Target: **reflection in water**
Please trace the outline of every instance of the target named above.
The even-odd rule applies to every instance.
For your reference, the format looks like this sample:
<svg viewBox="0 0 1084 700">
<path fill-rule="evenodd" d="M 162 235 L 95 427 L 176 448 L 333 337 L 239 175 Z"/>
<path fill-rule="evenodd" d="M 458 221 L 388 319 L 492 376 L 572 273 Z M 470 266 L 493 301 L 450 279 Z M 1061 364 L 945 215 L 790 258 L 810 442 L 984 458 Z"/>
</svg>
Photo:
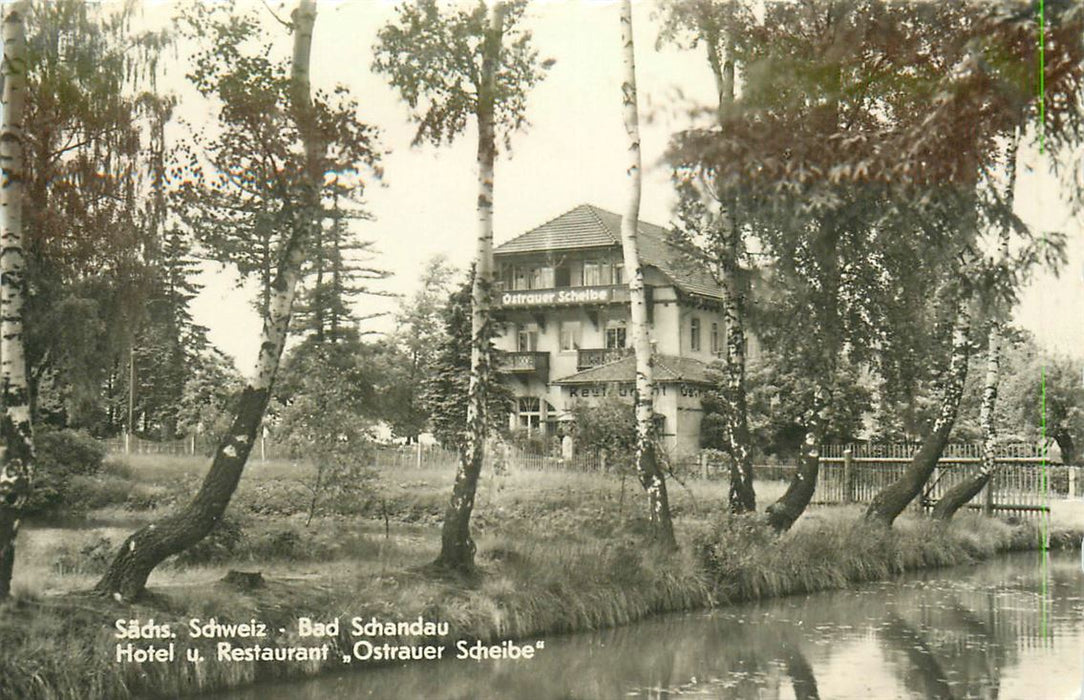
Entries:
<svg viewBox="0 0 1084 700">
<path fill-rule="evenodd" d="M 403 698 L 721 698 L 731 700 L 849 698 L 1060 699 L 1074 697 L 1080 686 L 1084 581 L 1075 555 L 1053 556 L 1046 565 L 1045 593 L 1035 555 L 1018 555 L 980 566 L 930 572 L 861 589 L 793 597 L 697 614 L 670 616 L 615 630 L 550 638 L 532 661 L 448 661 L 377 667 L 297 684 L 255 688 L 225 696 L 245 700 L 315 699 L 346 697 Z"/>
<path fill-rule="evenodd" d="M 915 695 L 933 700 L 954 700 L 954 695 L 948 682 L 946 674 L 933 651 L 929 647 L 924 638 L 896 614 L 890 612 L 880 631 L 889 648 L 902 654 L 907 662 L 900 665 L 903 671 L 899 674 L 905 686 Z"/>
<path fill-rule="evenodd" d="M 789 643 L 785 643 L 781 649 L 788 674 L 791 678 L 792 686 L 796 700 L 819 700 L 819 694 L 813 669 L 805 657 L 797 647 Z"/>
</svg>

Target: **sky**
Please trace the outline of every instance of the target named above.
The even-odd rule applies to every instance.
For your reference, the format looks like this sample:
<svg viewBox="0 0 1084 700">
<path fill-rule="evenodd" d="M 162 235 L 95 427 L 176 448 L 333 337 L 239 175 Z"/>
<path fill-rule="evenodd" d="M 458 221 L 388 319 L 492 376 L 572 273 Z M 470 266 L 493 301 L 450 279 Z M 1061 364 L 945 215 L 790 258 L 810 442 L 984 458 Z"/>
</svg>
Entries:
<svg viewBox="0 0 1084 700">
<path fill-rule="evenodd" d="M 620 213 L 626 184 L 625 139 L 621 110 L 618 5 L 612 2 L 534 0 L 525 17 L 542 57 L 557 61 L 528 99 L 529 129 L 513 136 L 511 152 L 499 153 L 495 182 L 495 232 L 499 243 L 587 202 Z M 469 264 L 474 246 L 476 186 L 474 124 L 451 147 L 410 146 L 414 131 L 407 108 L 379 75 L 370 71 L 376 31 L 394 16 L 392 3 L 381 0 L 320 0 L 314 36 L 311 77 L 315 86 L 329 88 L 340 82 L 360 101 L 361 118 L 381 128 L 384 175 L 382 185 L 369 187 L 365 200 L 374 220 L 354 223 L 362 239 L 373 241 L 380 255 L 376 263 L 395 274 L 381 286 L 387 292 L 407 295 L 414 291 L 425 260 L 441 253 L 462 269 Z M 640 218 L 667 226 L 675 199 L 667 170 L 660 162 L 669 134 L 689 125 L 688 107 L 710 104 L 715 91 L 703 51 L 656 46 L 655 2 L 633 3 L 645 178 Z M 1058 278 L 1042 273 L 1024 291 L 1014 315 L 1016 322 L 1034 333 L 1042 344 L 1058 352 L 1084 357 L 1084 240 L 1080 221 L 1072 219 L 1058 197 L 1058 182 L 1036 164 L 1038 153 L 1023 150 L 1016 201 L 1018 214 L 1039 230 L 1060 230 L 1069 237 L 1069 264 Z M 243 372 L 254 362 L 260 323 L 249 302 L 255 295 L 254 286 L 237 287 L 234 274 L 209 264 L 202 275 L 204 289 L 192 306 L 196 319 L 210 328 L 210 341 L 235 358 Z M 192 49 L 182 45 L 165 84 L 175 86 L 182 99 L 178 114 L 196 125 L 212 117 L 208 109 L 183 82 L 184 54 Z M 386 332 L 393 327 L 394 299 L 371 298 L 360 301 L 359 314 L 387 311 L 387 316 L 367 322 L 364 328 Z M 162 1 L 147 9 L 152 22 L 163 18 L 176 6 Z M 292 44 L 288 33 L 277 27 L 284 56 Z M 264 4 L 241 2 L 258 10 L 275 27 Z M 187 137 L 182 128 L 174 138 Z"/>
</svg>

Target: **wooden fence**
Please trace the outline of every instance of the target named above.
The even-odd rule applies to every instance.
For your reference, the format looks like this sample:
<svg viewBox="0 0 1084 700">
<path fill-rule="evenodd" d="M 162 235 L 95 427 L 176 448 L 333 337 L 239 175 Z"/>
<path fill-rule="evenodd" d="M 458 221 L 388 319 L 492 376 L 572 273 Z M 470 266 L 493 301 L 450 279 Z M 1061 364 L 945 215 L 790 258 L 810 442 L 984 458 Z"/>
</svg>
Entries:
<svg viewBox="0 0 1084 700">
<path fill-rule="evenodd" d="M 1017 514 L 1034 514 L 1048 511 L 1048 501 L 1053 498 L 1075 498 L 1084 494 L 1084 476 L 1077 467 L 1048 463 L 1042 447 L 1029 444 L 1011 444 L 998 447 L 997 469 L 990 485 L 967 506 Z M 826 445 L 821 448 L 821 461 L 813 504 L 868 503 L 876 493 L 900 477 L 918 447 L 918 443 L 882 445 Z M 578 454 L 568 459 L 529 453 L 507 445 L 501 450 L 487 449 L 486 470 L 500 463 L 510 468 L 536 471 L 613 472 L 614 460 L 590 454 Z M 975 473 L 981 463 L 981 446 L 976 444 L 955 444 L 947 446 L 920 499 L 911 506 L 916 509 L 929 508 L 951 487 Z M 453 472 L 459 461 L 458 453 L 435 445 L 379 446 L 374 450 L 374 463 L 379 467 L 397 470 L 422 469 L 446 469 Z M 109 450 L 120 453 L 174 455 L 209 455 L 215 445 L 193 438 L 159 442 L 124 436 L 105 441 Z M 697 457 L 673 461 L 670 468 L 682 478 L 727 479 L 728 465 L 719 457 L 704 453 Z M 797 467 L 792 464 L 759 464 L 754 467 L 755 479 L 789 481 Z M 297 459 L 285 447 L 264 439 L 253 450 L 252 459 Z"/>
<path fill-rule="evenodd" d="M 995 460 L 997 467 L 990 482 L 967 507 L 1023 515 L 1048 512 L 1050 498 L 1074 498 L 1079 494 L 1077 467 L 1048 463 L 1042 445 L 1012 444 L 998 447 Z M 900 477 L 918 448 L 917 444 L 887 445 L 827 446 L 823 449 L 815 499 L 818 503 L 867 503 L 883 488 Z M 931 508 L 949 489 L 976 474 L 981 462 L 981 444 L 956 444 L 947 446 L 921 496 L 912 506 L 917 509 Z"/>
</svg>

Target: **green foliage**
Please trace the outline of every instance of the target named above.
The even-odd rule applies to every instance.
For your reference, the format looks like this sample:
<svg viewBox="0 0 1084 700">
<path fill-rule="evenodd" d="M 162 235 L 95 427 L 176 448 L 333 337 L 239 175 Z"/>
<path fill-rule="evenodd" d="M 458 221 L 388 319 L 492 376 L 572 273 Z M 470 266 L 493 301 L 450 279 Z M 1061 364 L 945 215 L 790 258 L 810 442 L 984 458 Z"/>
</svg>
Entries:
<svg viewBox="0 0 1084 700">
<path fill-rule="evenodd" d="M 427 261 L 421 276 L 419 288 L 410 299 L 402 301 L 396 317 L 396 329 L 391 338 L 392 348 L 381 388 L 383 417 L 396 436 L 413 440 L 427 428 L 430 416 L 422 398 L 436 365 L 439 349 L 446 339 L 442 313 L 450 295 L 454 270 L 442 254 Z"/>
<path fill-rule="evenodd" d="M 174 559 L 177 564 L 183 566 L 218 563 L 228 560 L 238 551 L 244 540 L 244 531 L 243 522 L 235 516 L 228 513 L 217 521 L 209 534 L 194 545 L 186 549 Z"/>
<path fill-rule="evenodd" d="M 330 498 L 353 497 L 364 491 L 369 477 L 371 430 L 379 415 L 374 387 L 378 380 L 371 362 L 372 349 L 362 345 L 355 335 L 336 342 L 320 342 L 312 336 L 292 350 L 276 389 L 280 408 L 277 436 L 297 457 L 312 460 L 317 469 L 311 482 L 310 519 L 315 514 L 322 501 Z"/>
<path fill-rule="evenodd" d="M 309 217 L 301 214 L 309 205 L 309 165 L 292 105 L 289 55 L 267 33 L 256 11 L 239 12 L 231 3 L 194 3 L 181 12 L 179 24 L 182 35 L 200 44 L 189 79 L 200 94 L 217 106 L 218 128 L 196 133 L 192 141 L 180 147 L 184 164 L 183 181 L 178 190 L 178 205 L 184 221 L 196 234 L 212 259 L 235 266 L 242 276 L 256 276 L 262 286 L 256 308 L 266 317 L 271 283 L 285 243 L 291 236 L 310 233 Z M 376 128 L 359 121 L 360 107 L 344 86 L 337 85 L 330 91 L 316 90 L 313 99 L 315 127 L 321 147 L 317 165 L 324 182 L 320 219 L 332 217 L 333 223 L 320 241 L 308 241 L 314 253 L 307 269 L 309 315 L 325 314 L 306 325 L 322 332 L 335 317 L 345 324 L 345 290 L 371 270 L 360 260 L 349 261 L 348 249 L 365 251 L 367 245 L 356 242 L 342 220 L 364 216 L 359 207 L 365 184 L 362 173 L 380 176 Z"/>
<path fill-rule="evenodd" d="M 679 186 L 681 234 L 714 255 L 734 227 L 759 251 L 750 324 L 764 346 L 805 375 L 808 384 L 846 384 L 847 366 L 870 366 L 883 412 L 882 433 L 921 432 L 925 410 L 914 402 L 936 378 L 948 355 L 948 333 L 957 299 L 974 300 L 981 309 L 1012 301 L 1031 269 L 1059 265 L 1061 244 L 1043 247 L 1001 194 L 996 172 L 1004 167 L 1005 142 L 1017 127 L 1029 135 L 1037 116 L 1033 84 L 1021 66 L 1035 64 L 1035 13 L 1007 11 L 1009 3 L 770 3 L 757 13 L 751 2 L 718 4 L 681 0 L 669 3 L 663 39 L 701 47 L 737 65 L 743 83 L 734 104 L 716 111 L 710 128 L 691 128 L 674 136 L 670 156 Z M 1048 20 L 1059 68 L 1049 87 L 1060 96 L 1056 151 L 1079 140 L 1083 111 L 1080 96 L 1084 65 L 1079 36 L 1084 14 L 1059 6 Z M 1012 231 L 1016 253 L 1005 267 L 974 252 L 1005 230 Z M 725 211 L 730 225 L 720 225 L 719 210 Z"/>
<path fill-rule="evenodd" d="M 466 426 L 467 400 L 471 367 L 471 294 L 473 282 L 473 268 L 471 275 L 451 296 L 442 314 L 445 332 L 434 362 L 434 369 L 422 397 L 423 404 L 430 415 L 433 434 L 443 446 L 458 449 L 462 447 Z M 492 381 L 487 396 L 487 422 L 491 431 L 499 432 L 505 429 L 512 399 L 511 391 L 498 381 Z M 490 339 L 496 335 L 496 327 L 490 323 Z"/>
<path fill-rule="evenodd" d="M 44 429 L 35 434 L 35 471 L 34 486 L 25 509 L 27 515 L 64 516 L 75 514 L 72 507 L 81 497 L 74 477 L 95 475 L 100 471 L 107 450 L 101 443 L 85 433 L 69 429 L 54 430 Z"/>
<path fill-rule="evenodd" d="M 1056 442 L 1066 463 L 1079 463 L 1081 459 L 1081 446 L 1084 442 L 1084 362 L 1051 352 L 1037 345 L 1031 334 L 1016 332 L 1003 347 L 998 400 L 995 413 L 997 429 L 1005 438 L 1037 442 L 1045 437 Z M 972 403 L 978 403 L 974 393 L 979 391 L 977 386 L 972 392 Z M 977 406 L 972 412 L 977 415 Z"/>
<path fill-rule="evenodd" d="M 24 217 L 29 295 L 25 309 L 27 361 L 39 419 L 56 426 L 81 426 L 106 433 L 117 429 L 119 416 L 103 399 L 102 386 L 118 386 L 117 369 L 143 319 L 146 301 L 158 266 L 164 216 L 161 190 L 170 159 L 162 138 L 174 101 L 157 90 L 155 83 L 159 55 L 172 42 L 169 34 L 133 30 L 136 4 L 91 5 L 80 0 L 30 2 L 26 25 L 28 66 L 24 131 L 26 203 Z"/>
<path fill-rule="evenodd" d="M 486 3 L 481 1 L 458 8 L 447 8 L 435 0 L 399 4 L 395 23 L 381 28 L 374 50 L 373 70 L 386 74 L 391 85 L 413 111 L 412 117 L 419 124 L 414 143 L 428 142 L 438 145 L 451 142 L 464 131 L 468 120 L 477 114 L 481 99 L 479 94 L 483 43 L 488 27 Z M 552 61 L 539 62 L 537 52 L 532 46 L 530 32 L 523 29 L 521 23 L 527 3 L 521 0 L 503 3 L 503 27 L 493 103 L 495 124 L 507 147 L 512 132 L 526 125 L 526 96 L 543 78 Z"/>
<path fill-rule="evenodd" d="M 606 453 L 608 465 L 622 471 L 630 471 L 634 466 L 636 447 L 636 425 L 635 410 L 632 404 L 613 396 L 609 396 L 595 403 L 579 402 L 572 405 L 571 412 L 573 420 L 571 431 L 574 446 L 577 451 L 599 454 Z"/>
<path fill-rule="evenodd" d="M 245 381 L 230 358 L 214 348 L 208 348 L 193 360 L 185 381 L 184 388 L 177 410 L 177 425 L 183 432 L 209 438 L 204 441 L 208 444 L 217 444 L 218 440 L 228 429 L 233 418 L 232 407 L 235 400 L 239 397 Z"/>
<path fill-rule="evenodd" d="M 106 569 L 115 548 L 116 544 L 106 537 L 98 537 L 89 543 L 63 547 L 53 561 L 52 568 L 58 575 L 79 574 L 99 574 Z"/>
<path fill-rule="evenodd" d="M 811 413 L 816 387 L 807 368 L 793 364 L 784 356 L 766 352 L 748 365 L 748 409 L 754 449 L 762 456 L 774 455 L 784 459 L 793 459 L 799 454 L 808 428 L 813 417 Z M 853 367 L 837 372 L 827 386 L 829 394 L 823 440 L 827 443 L 844 443 L 855 441 L 862 429 L 864 416 L 871 408 L 871 391 L 864 386 L 859 373 Z M 725 413 L 728 404 L 725 399 L 726 383 L 725 370 L 716 364 L 710 374 L 715 384 L 702 395 L 703 418 L 701 425 L 701 444 L 705 447 L 724 451 L 728 449 L 725 433 Z"/>
</svg>

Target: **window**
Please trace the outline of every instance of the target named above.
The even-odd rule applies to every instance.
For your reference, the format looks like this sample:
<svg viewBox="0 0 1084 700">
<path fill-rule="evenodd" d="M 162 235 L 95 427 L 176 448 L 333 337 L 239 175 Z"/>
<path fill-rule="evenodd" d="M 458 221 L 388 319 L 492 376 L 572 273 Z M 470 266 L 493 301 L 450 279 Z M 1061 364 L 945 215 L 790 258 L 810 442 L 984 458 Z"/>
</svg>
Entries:
<svg viewBox="0 0 1084 700">
<path fill-rule="evenodd" d="M 533 431 L 537 431 L 541 424 L 541 399 L 537 397 L 519 397 L 517 406 L 518 420 L 520 427 L 527 429 L 529 434 Z"/>
<path fill-rule="evenodd" d="M 693 351 L 699 351 L 701 347 L 701 337 L 700 318 L 695 317 L 690 320 L 690 349 Z"/>
<path fill-rule="evenodd" d="M 517 333 L 517 352 L 537 352 L 538 334 L 537 330 L 530 328 L 520 328 Z"/>
<path fill-rule="evenodd" d="M 562 288 L 571 286 L 572 273 L 570 267 L 564 264 L 563 266 L 557 267 L 555 271 L 555 287 Z"/>
<path fill-rule="evenodd" d="M 554 287 L 554 269 L 550 266 L 531 269 L 531 289 L 548 289 Z"/>
<path fill-rule="evenodd" d="M 530 288 L 529 268 L 517 267 L 515 268 L 514 281 L 514 289 L 519 290 L 525 290 Z"/>
<path fill-rule="evenodd" d="M 626 328 L 623 326 L 608 327 L 605 332 L 606 336 L 606 349 L 622 349 L 626 347 Z"/>
<path fill-rule="evenodd" d="M 602 266 L 596 262 L 585 262 L 583 266 L 583 282 L 584 286 L 598 286 L 603 284 L 602 279 Z"/>
<path fill-rule="evenodd" d="M 612 284 L 616 285 L 620 285 L 625 283 L 623 272 L 624 268 L 622 263 L 615 263 L 613 266 L 613 273 Z"/>
<path fill-rule="evenodd" d="M 577 350 L 580 346 L 581 338 L 581 328 L 579 322 L 562 322 L 560 328 L 560 350 L 564 352 L 569 352 Z"/>
<path fill-rule="evenodd" d="M 714 322 L 711 325 L 711 351 L 713 355 L 721 355 L 721 347 L 719 331 L 719 324 Z"/>
</svg>

